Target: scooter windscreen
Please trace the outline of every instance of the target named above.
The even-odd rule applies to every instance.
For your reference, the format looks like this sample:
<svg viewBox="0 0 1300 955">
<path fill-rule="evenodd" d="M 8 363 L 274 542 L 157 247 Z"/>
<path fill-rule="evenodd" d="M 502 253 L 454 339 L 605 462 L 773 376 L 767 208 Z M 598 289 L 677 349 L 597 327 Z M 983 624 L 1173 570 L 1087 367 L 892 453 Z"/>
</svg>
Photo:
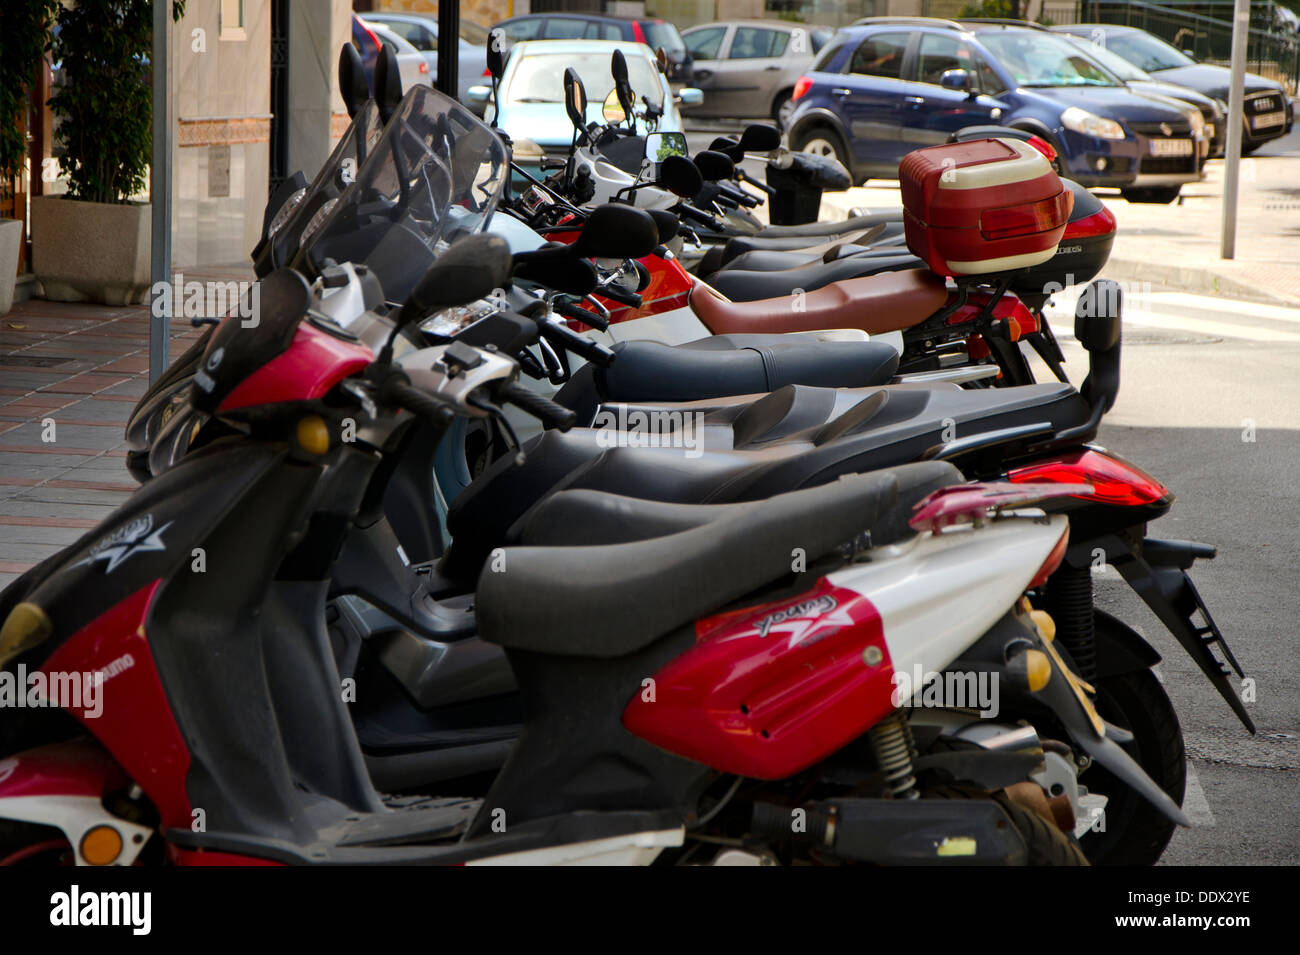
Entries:
<svg viewBox="0 0 1300 955">
<path fill-rule="evenodd" d="M 260 278 L 287 263 L 298 253 L 303 235 L 311 224 L 319 225 L 338 198 L 355 179 L 377 141 L 383 128 L 375 102 L 369 99 L 357 112 L 348 128 L 302 197 L 291 205 L 287 203 L 273 218 L 266 235 L 252 254 L 255 270 Z"/>
<path fill-rule="evenodd" d="M 387 302 L 403 302 L 434 260 L 453 241 L 486 228 L 505 185 L 509 170 L 507 152 L 498 135 L 459 103 L 430 88 L 419 86 L 408 92 L 391 117 L 352 184 L 337 199 L 323 204 L 303 231 L 302 247 L 292 265 L 303 274 L 316 275 L 328 260 L 366 265 L 379 278 Z"/>
</svg>

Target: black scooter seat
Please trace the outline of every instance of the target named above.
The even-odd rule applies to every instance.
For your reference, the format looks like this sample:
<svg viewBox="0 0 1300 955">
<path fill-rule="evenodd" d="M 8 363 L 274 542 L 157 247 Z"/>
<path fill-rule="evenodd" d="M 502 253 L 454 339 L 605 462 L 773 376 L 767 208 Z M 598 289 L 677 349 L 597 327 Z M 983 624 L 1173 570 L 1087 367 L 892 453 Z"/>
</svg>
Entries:
<svg viewBox="0 0 1300 955">
<path fill-rule="evenodd" d="M 904 249 L 900 254 L 864 257 L 853 256 L 778 271 L 758 270 L 753 271 L 727 266 L 706 279 L 707 283 L 733 301 L 754 301 L 792 295 L 797 290 L 807 291 L 820 288 L 833 282 L 864 277 L 885 272 L 922 267 L 924 263 Z"/>
<path fill-rule="evenodd" d="M 556 524 L 539 519 L 537 531 L 524 530 L 520 546 L 507 549 L 503 555 L 507 574 L 486 568 L 477 582 L 477 616 L 482 638 L 506 648 L 558 655 L 611 658 L 629 655 L 688 623 L 790 573 L 791 549 L 802 547 L 811 563 L 864 533 L 895 508 L 910 510 L 913 500 L 899 498 L 900 479 L 892 470 L 846 477 L 819 487 L 780 495 L 763 502 L 685 509 L 696 512 L 693 526 L 638 541 L 586 546 L 556 546 L 545 530 Z M 625 498 L 612 504 L 634 514 L 640 510 L 662 514 L 664 506 Z M 946 464 L 940 480 L 958 484 L 961 475 Z M 671 599 L 646 599 L 652 594 L 671 595 Z M 689 526 L 693 519 L 684 515 L 677 520 Z"/>
<path fill-rule="evenodd" d="M 567 433 L 547 432 L 527 444 L 522 465 L 509 456 L 496 461 L 451 503 L 446 522 L 453 541 L 439 568 L 450 579 L 471 581 L 492 549 L 508 540 L 512 525 L 551 490 L 589 489 L 672 503 L 721 503 L 758 500 L 791 490 L 824 484 L 846 474 L 866 472 L 916 461 L 924 451 L 957 435 L 963 437 L 1023 425 L 1047 423 L 1058 431 L 1086 423 L 1091 409 L 1069 384 L 1038 384 L 1014 388 L 966 390 L 954 386 L 898 385 L 853 391 L 789 387 L 759 399 L 731 399 L 675 405 L 673 429 L 641 442 L 618 438 L 616 430 L 575 429 Z M 600 423 L 632 422 L 637 406 L 602 407 Z"/>
<path fill-rule="evenodd" d="M 558 392 L 555 400 L 577 412 L 579 422 L 590 423 L 601 402 L 675 402 L 764 393 L 792 384 L 852 388 L 884 384 L 896 373 L 899 355 L 888 343 L 867 341 L 816 342 L 773 335 L 749 339 L 746 344 L 718 350 L 685 346 L 670 346 L 651 341 L 627 341 L 612 346 L 618 359 L 607 367 L 585 364 Z"/>
</svg>

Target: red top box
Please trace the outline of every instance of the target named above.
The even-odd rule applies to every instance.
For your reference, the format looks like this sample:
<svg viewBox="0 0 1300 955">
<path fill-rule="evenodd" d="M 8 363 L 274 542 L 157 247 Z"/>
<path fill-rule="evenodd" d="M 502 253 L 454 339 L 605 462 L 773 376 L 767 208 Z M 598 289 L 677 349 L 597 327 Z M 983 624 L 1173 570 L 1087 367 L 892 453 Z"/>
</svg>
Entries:
<svg viewBox="0 0 1300 955">
<path fill-rule="evenodd" d="M 1073 206 L 1073 195 L 1065 188 L 1045 156 L 1028 143 L 1012 139 L 986 139 L 930 147 L 907 154 L 899 169 L 907 246 L 934 271 L 947 276 L 976 275 L 1027 268 L 1044 263 L 1055 254 Z"/>
</svg>

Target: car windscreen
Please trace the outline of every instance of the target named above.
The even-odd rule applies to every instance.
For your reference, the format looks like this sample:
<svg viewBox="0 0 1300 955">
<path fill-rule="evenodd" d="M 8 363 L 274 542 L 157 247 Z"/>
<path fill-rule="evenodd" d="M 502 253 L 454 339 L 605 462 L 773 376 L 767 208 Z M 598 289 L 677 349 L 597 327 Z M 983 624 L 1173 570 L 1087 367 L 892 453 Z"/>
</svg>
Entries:
<svg viewBox="0 0 1300 955">
<path fill-rule="evenodd" d="M 1124 81 L 1150 81 L 1153 77 L 1107 47 L 1084 38 L 1070 35 L 1068 39 L 1073 42 L 1118 78 Z"/>
<path fill-rule="evenodd" d="M 646 38 L 646 43 L 653 49 L 663 48 L 667 53 L 679 53 L 684 52 L 685 48 L 684 42 L 675 26 L 667 21 L 642 21 L 641 26 Z"/>
<path fill-rule="evenodd" d="M 1120 82 L 1076 45 L 1063 37 L 1025 30 L 983 31 L 978 37 L 992 56 L 1010 73 L 1016 85 L 1030 87 L 1119 86 Z"/>
<path fill-rule="evenodd" d="M 563 76 L 566 68 L 573 67 L 582 81 L 589 103 L 601 104 L 613 89 L 610 52 L 603 50 L 589 53 L 551 53 L 547 52 L 529 53 L 516 66 L 503 97 L 506 104 L 555 104 L 564 102 Z M 639 99 L 643 95 L 655 106 L 662 105 L 663 95 L 658 72 L 646 56 L 630 54 L 625 56 L 630 86 Z"/>
<path fill-rule="evenodd" d="M 342 196 L 331 202 L 318 223 L 304 231 L 302 250 L 294 264 L 300 272 L 316 274 L 327 260 L 364 264 L 378 276 L 388 302 L 403 302 L 433 261 L 452 241 L 486 228 L 508 177 L 508 156 L 499 136 L 462 105 L 429 87 L 417 86 L 408 92 L 380 134 L 364 165 Z"/>
<path fill-rule="evenodd" d="M 1167 43 L 1151 35 L 1136 33 L 1117 33 L 1108 35 L 1106 40 L 1107 48 L 1145 71 L 1150 72 L 1193 65 L 1195 61 Z"/>
</svg>

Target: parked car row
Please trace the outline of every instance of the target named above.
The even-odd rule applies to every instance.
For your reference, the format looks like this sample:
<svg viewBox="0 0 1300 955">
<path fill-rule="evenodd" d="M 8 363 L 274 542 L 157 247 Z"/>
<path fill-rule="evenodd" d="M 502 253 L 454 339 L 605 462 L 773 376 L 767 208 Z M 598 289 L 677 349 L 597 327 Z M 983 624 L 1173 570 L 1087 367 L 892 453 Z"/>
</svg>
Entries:
<svg viewBox="0 0 1300 955">
<path fill-rule="evenodd" d="M 557 72 L 546 58 L 581 55 L 590 41 L 640 47 L 636 69 L 654 67 L 656 52 L 663 59 L 667 128 L 680 129 L 673 98 L 691 118 L 775 119 L 791 149 L 834 157 L 858 180 L 896 177 L 899 159 L 915 148 L 938 143 L 964 125 L 993 123 L 1031 131 L 1052 145 L 1059 171 L 1085 185 L 1119 187 L 1131 201 L 1172 202 L 1184 184 L 1202 178 L 1205 160 L 1223 155 L 1227 142 L 1229 70 L 1197 62 L 1167 43 L 1137 28 L 1104 24 L 1078 24 L 1048 28 L 1024 21 L 873 17 L 837 31 L 793 22 L 762 20 L 702 24 L 680 32 L 667 20 L 578 13 L 538 13 L 509 18 L 496 25 L 508 42 L 529 45 L 520 58 L 533 65 L 514 67 L 497 113 L 531 129 L 546 127 L 545 112 L 562 108 Z M 354 37 L 369 65 L 379 42 L 394 46 L 405 86 L 431 82 L 436 74 L 437 21 L 416 15 L 377 13 L 354 19 Z M 1293 105 L 1277 82 L 1246 74 L 1242 152 L 1249 153 L 1293 128 Z M 487 103 L 485 27 L 462 22 L 459 97 L 480 113 Z M 544 52 L 538 41 L 565 41 L 578 46 Z M 525 133 L 546 150 L 561 146 Z"/>
</svg>

